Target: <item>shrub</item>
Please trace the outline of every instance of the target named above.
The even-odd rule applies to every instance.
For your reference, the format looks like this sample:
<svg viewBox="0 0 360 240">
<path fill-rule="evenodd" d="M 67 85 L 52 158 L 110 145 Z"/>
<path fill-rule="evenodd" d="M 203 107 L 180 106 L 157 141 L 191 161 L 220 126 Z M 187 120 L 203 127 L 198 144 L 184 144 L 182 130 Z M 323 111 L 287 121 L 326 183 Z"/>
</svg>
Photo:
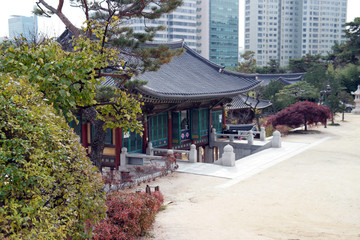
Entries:
<svg viewBox="0 0 360 240">
<path fill-rule="evenodd" d="M 107 213 L 107 218 L 101 221 L 101 222 L 94 226 L 94 234 L 93 239 L 98 240 L 116 239 L 118 240 L 133 239 L 144 234 L 149 228 L 155 219 L 155 215 L 160 209 L 163 202 L 163 196 L 158 190 L 150 195 L 143 192 L 139 193 L 112 193 L 108 194 L 107 200 L 106 204 L 108 208 Z"/>
<path fill-rule="evenodd" d="M 267 124 L 271 124 L 275 128 L 279 125 L 285 125 L 294 128 L 301 127 L 299 126 L 304 125 L 306 131 L 308 124 L 314 124 L 321 123 L 325 124 L 328 117 L 330 117 L 330 113 L 329 109 L 321 105 L 311 102 L 306 101 L 304 102 L 298 102 L 282 110 L 275 115 L 269 117 Z"/>
<path fill-rule="evenodd" d="M 44 103 L 42 94 L 22 80 L 16 81 L 0 73 L 0 194 L 0 239 L 85 239 L 84 222 L 105 216 L 105 196 L 102 190 L 103 184 L 100 176 L 86 155 L 85 151 L 80 144 L 78 138 L 69 127 L 64 118 L 56 115 L 52 107 Z"/>
<path fill-rule="evenodd" d="M 280 132 L 282 136 L 288 135 L 288 133 L 290 129 L 288 126 L 284 125 L 277 125 L 275 129 Z"/>
</svg>

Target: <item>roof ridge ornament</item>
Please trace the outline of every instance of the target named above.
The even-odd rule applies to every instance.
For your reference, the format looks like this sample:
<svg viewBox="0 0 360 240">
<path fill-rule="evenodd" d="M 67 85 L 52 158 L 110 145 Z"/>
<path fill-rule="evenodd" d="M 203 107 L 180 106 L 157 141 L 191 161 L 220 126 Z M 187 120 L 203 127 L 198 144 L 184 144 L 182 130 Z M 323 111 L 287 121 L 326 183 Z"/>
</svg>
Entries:
<svg viewBox="0 0 360 240">
<path fill-rule="evenodd" d="M 222 73 L 224 71 L 225 67 L 223 66 L 222 65 L 219 69 L 219 73 Z"/>
</svg>

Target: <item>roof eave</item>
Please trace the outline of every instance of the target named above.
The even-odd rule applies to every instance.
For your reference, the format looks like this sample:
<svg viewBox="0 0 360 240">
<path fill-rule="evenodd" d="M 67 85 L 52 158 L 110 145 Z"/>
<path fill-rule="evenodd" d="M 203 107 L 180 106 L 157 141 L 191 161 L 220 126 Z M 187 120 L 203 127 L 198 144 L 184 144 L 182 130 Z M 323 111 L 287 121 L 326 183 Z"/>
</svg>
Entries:
<svg viewBox="0 0 360 240">
<path fill-rule="evenodd" d="M 145 87 L 137 87 L 136 89 L 141 93 L 147 94 L 147 95 L 162 99 L 185 100 L 184 99 L 200 100 L 205 99 L 213 99 L 223 97 L 231 97 L 249 91 L 262 84 L 262 81 L 261 81 L 249 86 L 249 87 L 237 90 L 227 91 L 217 93 L 201 94 L 190 94 L 186 95 L 174 94 L 166 94 L 155 92 L 150 90 Z"/>
</svg>

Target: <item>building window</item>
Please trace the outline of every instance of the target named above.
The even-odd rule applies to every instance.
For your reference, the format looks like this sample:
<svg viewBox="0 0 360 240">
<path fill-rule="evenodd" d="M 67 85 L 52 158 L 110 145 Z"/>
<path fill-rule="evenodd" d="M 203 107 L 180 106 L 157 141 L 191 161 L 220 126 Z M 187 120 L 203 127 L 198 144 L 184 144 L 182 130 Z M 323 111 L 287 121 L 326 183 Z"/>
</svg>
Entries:
<svg viewBox="0 0 360 240">
<path fill-rule="evenodd" d="M 181 114 L 180 116 L 181 118 L 180 117 L 181 125 L 181 130 L 185 130 L 190 129 L 190 117 L 189 110 L 184 110 L 179 113 Z"/>
<path fill-rule="evenodd" d="M 142 152 L 142 147 L 143 140 L 139 133 L 133 132 L 129 132 L 131 131 L 126 132 L 125 133 L 123 129 L 123 136 L 122 147 L 124 147 L 128 149 L 128 152 Z"/>
<path fill-rule="evenodd" d="M 113 133 L 112 129 L 106 129 L 105 141 L 105 145 L 114 145 L 113 140 Z M 92 124 L 91 129 L 91 136 L 93 139 L 94 133 L 94 127 Z"/>
<path fill-rule="evenodd" d="M 157 146 L 163 146 L 168 144 L 167 139 L 168 131 L 167 118 L 167 114 L 166 112 L 150 117 L 150 118 L 148 122 L 148 125 L 150 141 L 152 142 L 154 147 Z"/>
<path fill-rule="evenodd" d="M 217 133 L 221 133 L 222 131 L 222 116 L 223 118 L 222 113 L 222 111 L 221 110 L 219 111 L 213 111 L 212 114 L 212 128 L 215 128 Z"/>
<path fill-rule="evenodd" d="M 194 139 L 199 139 L 202 137 L 200 136 L 204 136 L 208 135 L 209 123 L 209 109 L 196 109 L 191 111 L 191 138 Z"/>
</svg>

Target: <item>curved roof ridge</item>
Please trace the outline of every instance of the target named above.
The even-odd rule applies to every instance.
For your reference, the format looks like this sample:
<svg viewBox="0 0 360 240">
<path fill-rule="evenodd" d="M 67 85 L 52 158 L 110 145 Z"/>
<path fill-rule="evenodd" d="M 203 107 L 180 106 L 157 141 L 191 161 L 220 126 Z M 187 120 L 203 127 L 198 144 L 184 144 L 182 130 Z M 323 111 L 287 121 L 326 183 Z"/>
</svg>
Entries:
<svg viewBox="0 0 360 240">
<path fill-rule="evenodd" d="M 239 76 L 244 77 L 253 77 L 256 75 L 252 74 L 249 74 L 226 70 L 224 66 L 219 65 L 209 60 L 202 56 L 194 50 L 187 46 L 185 42 L 184 47 L 188 52 L 199 59 L 208 64 L 217 70 L 219 70 L 219 72 L 231 75 Z"/>
<path fill-rule="evenodd" d="M 138 91 L 158 98 L 169 99 L 202 99 L 215 98 L 227 96 L 234 96 L 242 92 L 248 91 L 263 83 L 257 79 L 255 75 L 250 75 L 224 70 L 224 67 L 210 61 L 197 53 L 197 52 L 181 41 L 181 42 L 164 43 L 168 46 L 182 48 L 186 51 L 180 55 L 175 57 L 167 64 L 162 65 L 158 71 L 154 72 L 146 72 L 138 76 L 139 79 L 147 81 L 146 85 L 137 87 Z M 146 46 L 157 46 L 154 44 L 149 44 Z"/>
<path fill-rule="evenodd" d="M 256 106 L 256 109 L 262 109 L 268 107 L 272 105 L 271 101 L 262 99 L 256 99 L 250 96 L 241 93 L 232 98 L 232 101 L 228 104 L 226 106 L 227 109 L 235 110 L 236 109 L 245 109 L 251 107 L 249 106 L 254 107 Z"/>
<path fill-rule="evenodd" d="M 260 83 L 259 81 L 258 83 L 254 83 L 245 88 L 241 89 L 242 90 L 236 89 L 228 90 L 209 93 L 190 93 L 184 94 L 183 92 L 175 93 L 167 93 L 158 91 L 144 87 L 137 87 L 137 88 L 140 92 L 144 93 L 160 98 L 179 99 L 183 99 L 188 97 L 195 98 L 212 98 L 221 97 L 225 94 L 230 94 L 230 96 L 237 95 L 241 92 L 247 91 L 252 89 L 261 84 Z"/>
<path fill-rule="evenodd" d="M 225 70 L 222 72 L 230 75 L 233 75 L 243 77 L 247 77 L 247 78 L 251 77 L 255 77 L 254 78 L 258 76 L 255 74 L 251 74 L 238 72 L 229 70 Z"/>
<path fill-rule="evenodd" d="M 298 75 L 300 76 L 292 77 L 284 77 L 280 76 L 279 79 L 281 78 L 282 79 L 289 80 L 289 81 L 301 79 L 302 77 L 302 75 Z"/>
<path fill-rule="evenodd" d="M 287 76 L 297 76 L 306 74 L 306 72 L 301 72 L 303 73 L 281 73 L 267 74 L 263 74 L 255 73 L 255 75 L 262 76 L 280 76 L 278 77 Z"/>
<path fill-rule="evenodd" d="M 209 65 L 215 69 L 219 71 L 222 69 L 224 69 L 224 67 L 213 62 L 212 62 L 199 54 L 199 53 L 192 49 L 188 46 L 187 45 L 185 42 L 183 46 L 185 48 L 187 52 L 200 60 Z"/>
</svg>

